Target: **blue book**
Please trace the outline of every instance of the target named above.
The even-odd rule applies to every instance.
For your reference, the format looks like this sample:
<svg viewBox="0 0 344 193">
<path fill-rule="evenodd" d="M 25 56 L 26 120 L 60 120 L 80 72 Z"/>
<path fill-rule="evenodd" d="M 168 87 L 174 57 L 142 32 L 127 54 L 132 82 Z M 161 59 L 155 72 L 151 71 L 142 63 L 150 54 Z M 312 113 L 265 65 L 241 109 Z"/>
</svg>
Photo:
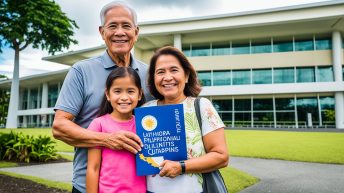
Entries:
<svg viewBox="0 0 344 193">
<path fill-rule="evenodd" d="M 186 160 L 187 158 L 186 140 L 185 131 L 183 104 L 177 104 L 173 105 L 169 105 L 149 107 L 135 108 L 136 132 L 141 139 L 144 145 L 141 152 L 136 153 L 136 170 L 138 176 L 157 174 L 160 172 L 159 165 L 165 160 L 171 160 L 175 161 Z"/>
</svg>

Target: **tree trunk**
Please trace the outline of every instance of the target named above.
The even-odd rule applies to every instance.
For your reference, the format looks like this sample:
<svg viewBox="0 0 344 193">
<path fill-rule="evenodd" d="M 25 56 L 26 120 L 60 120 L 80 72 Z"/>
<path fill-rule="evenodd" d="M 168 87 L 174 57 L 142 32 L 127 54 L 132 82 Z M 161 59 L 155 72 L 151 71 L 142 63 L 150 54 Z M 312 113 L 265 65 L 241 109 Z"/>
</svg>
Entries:
<svg viewBox="0 0 344 193">
<path fill-rule="evenodd" d="M 17 118 L 19 99 L 19 46 L 15 46 L 15 50 L 14 67 L 12 81 L 11 85 L 10 102 L 8 110 L 8 114 L 6 124 L 6 128 L 17 128 Z"/>
</svg>

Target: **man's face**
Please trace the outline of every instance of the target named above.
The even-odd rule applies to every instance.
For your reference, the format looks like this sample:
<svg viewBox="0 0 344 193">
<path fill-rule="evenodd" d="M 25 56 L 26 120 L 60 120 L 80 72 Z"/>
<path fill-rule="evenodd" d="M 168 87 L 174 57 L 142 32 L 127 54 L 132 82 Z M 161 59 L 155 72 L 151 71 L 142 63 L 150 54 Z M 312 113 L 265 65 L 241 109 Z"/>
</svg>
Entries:
<svg viewBox="0 0 344 193">
<path fill-rule="evenodd" d="M 105 16 L 105 21 L 104 25 L 99 28 L 101 35 L 108 49 L 110 55 L 114 56 L 123 55 L 129 54 L 134 44 L 137 40 L 138 36 L 138 31 L 139 31 L 138 27 L 134 24 L 132 15 L 128 9 L 121 7 L 114 7 L 107 12 Z"/>
</svg>

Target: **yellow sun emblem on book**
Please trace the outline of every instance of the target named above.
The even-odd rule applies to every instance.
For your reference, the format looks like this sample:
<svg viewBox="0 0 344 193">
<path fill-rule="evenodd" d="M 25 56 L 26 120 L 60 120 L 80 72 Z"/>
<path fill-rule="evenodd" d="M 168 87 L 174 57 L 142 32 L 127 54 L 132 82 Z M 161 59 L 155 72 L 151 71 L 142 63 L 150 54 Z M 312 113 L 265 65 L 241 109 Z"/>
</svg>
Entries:
<svg viewBox="0 0 344 193">
<path fill-rule="evenodd" d="M 157 126 L 157 121 L 155 117 L 151 115 L 148 115 L 144 117 L 143 118 L 141 122 L 142 127 L 147 131 L 151 131 L 155 129 Z"/>
</svg>

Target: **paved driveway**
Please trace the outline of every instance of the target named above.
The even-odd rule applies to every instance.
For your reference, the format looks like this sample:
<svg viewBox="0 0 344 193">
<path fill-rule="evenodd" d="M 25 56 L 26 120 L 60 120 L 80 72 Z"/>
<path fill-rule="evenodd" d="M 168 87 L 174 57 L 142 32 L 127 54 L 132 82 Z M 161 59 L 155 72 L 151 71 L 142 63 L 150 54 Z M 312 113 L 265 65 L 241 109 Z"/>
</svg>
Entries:
<svg viewBox="0 0 344 193">
<path fill-rule="evenodd" d="M 261 181 L 254 185 L 243 190 L 239 193 L 314 193 L 344 193 L 344 165 L 324 164 L 300 162 L 260 159 L 250 158 L 232 157 L 229 164 L 234 167 L 261 179 Z"/>
</svg>

